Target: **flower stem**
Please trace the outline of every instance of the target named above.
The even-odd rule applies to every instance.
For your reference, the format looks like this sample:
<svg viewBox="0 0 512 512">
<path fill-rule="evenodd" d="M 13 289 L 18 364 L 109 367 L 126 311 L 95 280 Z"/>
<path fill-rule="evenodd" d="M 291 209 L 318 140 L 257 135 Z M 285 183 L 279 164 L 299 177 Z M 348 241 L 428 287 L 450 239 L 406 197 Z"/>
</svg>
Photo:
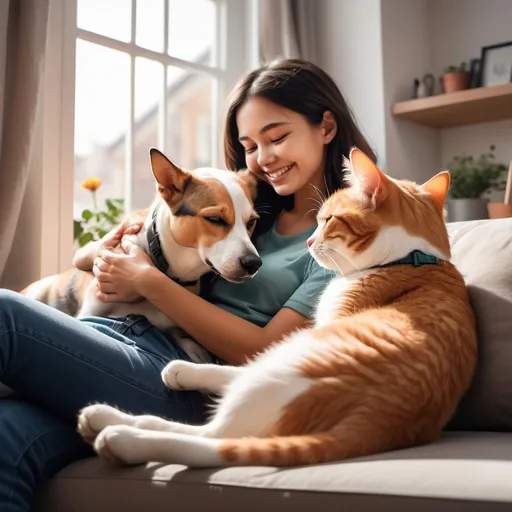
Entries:
<svg viewBox="0 0 512 512">
<path fill-rule="evenodd" d="M 93 209 L 94 213 L 97 213 L 97 202 L 96 191 L 91 191 L 93 203 Z"/>
</svg>

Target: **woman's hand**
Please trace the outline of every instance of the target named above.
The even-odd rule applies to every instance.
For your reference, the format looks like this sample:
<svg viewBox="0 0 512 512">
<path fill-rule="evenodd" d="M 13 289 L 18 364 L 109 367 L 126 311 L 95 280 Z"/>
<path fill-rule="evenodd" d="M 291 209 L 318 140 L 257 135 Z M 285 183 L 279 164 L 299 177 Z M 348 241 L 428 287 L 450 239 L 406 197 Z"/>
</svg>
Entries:
<svg viewBox="0 0 512 512">
<path fill-rule="evenodd" d="M 142 298 L 140 291 L 140 283 L 144 280 L 147 273 L 155 269 L 148 255 L 129 239 L 122 239 L 121 246 L 125 253 L 115 253 L 111 250 L 120 241 L 113 236 L 111 240 L 105 242 L 99 252 L 94 262 L 93 272 L 97 279 L 98 287 L 97 298 L 105 302 L 135 302 Z"/>
<path fill-rule="evenodd" d="M 73 260 L 73 265 L 80 270 L 85 271 L 93 271 L 94 260 L 98 254 L 99 250 L 105 246 L 114 247 L 119 244 L 124 235 L 130 235 L 138 233 L 144 224 L 144 218 L 137 212 L 125 218 L 121 224 L 112 230 L 99 240 L 90 242 L 76 251 Z"/>
</svg>

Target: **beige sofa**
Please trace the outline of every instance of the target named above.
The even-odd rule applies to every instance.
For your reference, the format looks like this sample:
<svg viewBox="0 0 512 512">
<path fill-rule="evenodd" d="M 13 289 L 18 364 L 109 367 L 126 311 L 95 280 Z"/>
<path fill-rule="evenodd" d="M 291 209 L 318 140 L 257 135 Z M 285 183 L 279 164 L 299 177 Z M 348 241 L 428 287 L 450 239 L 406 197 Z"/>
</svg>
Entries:
<svg viewBox="0 0 512 512">
<path fill-rule="evenodd" d="M 478 322 L 480 361 L 473 384 L 444 435 L 436 442 L 427 446 L 337 463 L 289 469 L 267 467 L 189 470 L 181 466 L 156 464 L 127 468 L 115 468 L 97 458 L 80 461 L 63 470 L 42 490 L 34 510 L 51 512 L 108 511 L 145 511 L 152 512 L 221 510 L 226 511 L 272 510 L 299 512 L 317 510 L 375 511 L 382 510 L 426 512 L 512 510 L 512 219 L 450 224 L 449 228 L 452 239 L 453 259 L 466 278 Z"/>
</svg>

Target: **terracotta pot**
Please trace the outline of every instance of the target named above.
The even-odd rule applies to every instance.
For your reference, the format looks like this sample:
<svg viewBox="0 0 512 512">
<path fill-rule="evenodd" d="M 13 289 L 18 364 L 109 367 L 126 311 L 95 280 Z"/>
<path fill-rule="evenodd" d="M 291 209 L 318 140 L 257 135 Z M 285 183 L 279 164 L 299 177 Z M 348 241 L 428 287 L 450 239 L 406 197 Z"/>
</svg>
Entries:
<svg viewBox="0 0 512 512">
<path fill-rule="evenodd" d="M 445 93 L 448 93 L 468 89 L 470 76 L 469 72 L 455 72 L 451 73 L 443 74 L 442 79 L 443 89 Z"/>
<path fill-rule="evenodd" d="M 494 203 L 488 203 L 488 207 L 489 217 L 492 219 L 505 218 L 512 217 L 512 204 L 492 202 Z"/>
</svg>

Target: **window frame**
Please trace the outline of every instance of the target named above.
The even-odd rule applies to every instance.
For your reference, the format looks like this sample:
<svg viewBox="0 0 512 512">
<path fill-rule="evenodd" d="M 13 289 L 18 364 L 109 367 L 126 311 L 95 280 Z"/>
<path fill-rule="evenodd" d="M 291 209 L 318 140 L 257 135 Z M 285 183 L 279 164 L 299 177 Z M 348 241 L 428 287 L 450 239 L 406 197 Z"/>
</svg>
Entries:
<svg viewBox="0 0 512 512">
<path fill-rule="evenodd" d="M 130 121 L 127 133 L 125 177 L 130 186 L 132 181 L 134 104 L 134 69 L 136 57 L 142 57 L 164 63 L 164 78 L 162 84 L 162 93 L 164 97 L 168 65 L 208 74 L 217 80 L 212 105 L 212 163 L 222 167 L 222 146 L 221 142 L 226 103 L 225 99 L 230 89 L 242 74 L 258 64 L 258 37 L 257 22 L 259 10 L 258 0 L 213 0 L 217 5 L 217 19 L 216 42 L 218 61 L 209 66 L 184 60 L 135 45 L 136 16 L 132 16 L 132 42 L 124 42 L 85 30 L 77 27 L 77 0 L 50 0 L 50 5 L 42 101 L 42 121 L 38 127 L 40 145 L 42 182 L 41 241 L 41 276 L 54 274 L 70 268 L 73 256 L 74 146 L 75 77 L 77 38 L 128 53 L 131 59 L 130 102 Z M 165 152 L 165 122 L 160 124 L 159 139 Z M 125 202 L 129 211 L 131 200 L 131 186 L 125 189 Z M 168 32 L 168 5 L 165 1 L 165 37 Z M 137 0 L 130 0 L 135 13 Z M 165 117 L 165 106 L 160 115 Z"/>
</svg>

